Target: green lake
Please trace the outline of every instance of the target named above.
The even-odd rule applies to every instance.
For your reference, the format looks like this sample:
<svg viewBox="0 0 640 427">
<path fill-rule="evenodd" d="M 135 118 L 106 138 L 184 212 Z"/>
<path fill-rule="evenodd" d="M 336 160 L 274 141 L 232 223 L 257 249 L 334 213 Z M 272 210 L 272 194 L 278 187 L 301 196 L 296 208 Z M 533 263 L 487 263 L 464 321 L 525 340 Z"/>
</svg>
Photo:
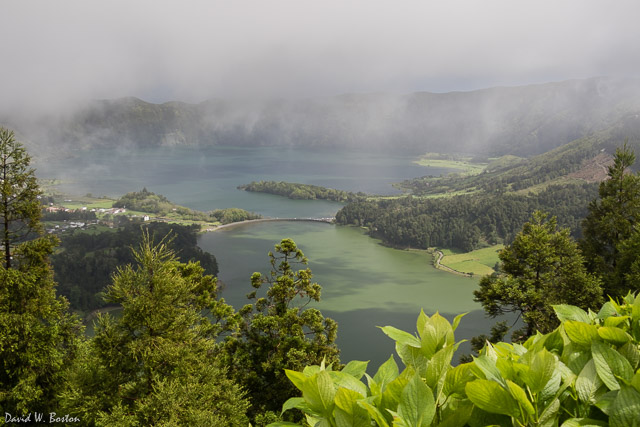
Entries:
<svg viewBox="0 0 640 427">
<path fill-rule="evenodd" d="M 487 332 L 493 321 L 486 319 L 472 295 L 478 280 L 445 273 L 432 267 L 430 255 L 424 252 L 402 251 L 385 247 L 359 229 L 312 222 L 266 222 L 238 226 L 201 236 L 199 242 L 202 248 L 216 255 L 220 270 L 219 277 L 224 284 L 223 297 L 237 308 L 248 302 L 244 296 L 252 290 L 248 279 L 254 271 L 268 272 L 268 252 L 283 238 L 293 238 L 309 259 L 314 278 L 323 287 L 322 300 L 316 307 L 339 322 L 338 342 L 344 361 L 355 359 L 372 360 L 372 368 L 385 361 L 394 350 L 393 343 L 376 326 L 391 325 L 413 332 L 420 308 L 430 315 L 437 311 L 450 319 L 458 313 L 468 312 L 455 335 L 461 339 Z M 77 152 L 73 156 L 36 162 L 38 177 L 63 179 L 60 190 L 70 193 L 117 196 L 146 187 L 151 191 L 162 194 L 177 203 L 199 210 L 238 207 L 270 217 L 295 218 L 332 216 L 342 205 L 333 202 L 294 200 L 271 195 L 242 192 L 235 187 L 256 180 L 278 180 L 327 186 L 332 188 L 381 194 L 394 194 L 392 183 L 417 176 L 442 174 L 447 170 L 417 166 L 411 157 L 349 151 L 327 152 L 286 148 L 261 147 L 255 148 L 211 147 L 204 149 L 172 149 L 100 150 Z M 464 344 L 460 350 L 469 351 Z"/>
<path fill-rule="evenodd" d="M 226 300 L 237 308 L 247 303 L 246 294 L 252 291 L 249 278 L 255 270 L 266 274 L 270 267 L 267 254 L 280 239 L 288 237 L 293 238 L 309 259 L 309 265 L 317 282 L 322 286 L 322 301 L 314 306 L 339 323 L 338 343 L 344 360 L 372 360 L 373 366 L 380 365 L 394 350 L 393 343 L 376 326 L 392 325 L 414 333 L 416 317 L 422 308 L 429 316 L 437 311 L 451 319 L 459 313 L 471 312 L 462 322 L 457 334 L 461 340 L 486 332 L 490 324 L 472 298 L 478 280 L 459 276 L 434 269 L 431 264 L 431 256 L 425 252 L 396 250 L 380 245 L 378 241 L 367 236 L 359 229 L 320 223 L 302 222 L 270 222 L 240 226 L 203 235 L 199 241 L 202 248 L 215 254 L 221 267 L 219 277 L 225 286 L 223 294 Z M 465 346 L 461 351 L 469 351 Z"/>
</svg>

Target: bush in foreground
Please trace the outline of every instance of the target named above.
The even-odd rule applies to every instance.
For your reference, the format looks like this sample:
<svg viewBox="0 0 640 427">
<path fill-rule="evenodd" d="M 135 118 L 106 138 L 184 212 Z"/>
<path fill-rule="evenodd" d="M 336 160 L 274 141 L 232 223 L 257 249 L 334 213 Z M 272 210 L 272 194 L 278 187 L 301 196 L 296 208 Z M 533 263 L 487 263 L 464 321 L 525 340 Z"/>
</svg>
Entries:
<svg viewBox="0 0 640 427">
<path fill-rule="evenodd" d="M 406 367 L 401 372 L 393 357 L 379 367 L 373 378 L 366 374 L 367 362 L 352 361 L 339 371 L 333 371 L 331 365 L 308 366 L 301 372 L 286 370 L 287 375 L 303 396 L 291 398 L 283 406 L 283 412 L 295 409 L 302 411 L 311 426 L 487 426 L 636 426 L 640 417 L 640 372 L 636 373 L 640 364 L 640 297 L 629 295 L 620 303 L 611 301 L 604 304 L 598 313 L 567 305 L 555 305 L 554 310 L 562 324 L 550 333 L 533 335 L 524 344 L 487 343 L 479 356 L 469 363 L 451 367 L 452 357 L 459 344 L 455 342 L 454 332 L 462 316 L 455 317 L 453 325 L 437 313 L 430 317 L 421 312 L 417 321 L 417 334 L 413 335 L 389 326 L 382 328 L 383 332 L 396 341 L 396 352 Z M 298 425 L 281 422 L 270 427 Z"/>
</svg>

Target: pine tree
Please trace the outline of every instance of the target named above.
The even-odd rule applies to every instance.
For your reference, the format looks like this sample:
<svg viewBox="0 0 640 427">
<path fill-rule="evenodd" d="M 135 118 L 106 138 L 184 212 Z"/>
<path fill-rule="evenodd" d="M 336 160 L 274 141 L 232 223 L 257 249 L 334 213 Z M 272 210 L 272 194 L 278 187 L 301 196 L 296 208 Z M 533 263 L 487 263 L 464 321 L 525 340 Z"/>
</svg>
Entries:
<svg viewBox="0 0 640 427">
<path fill-rule="evenodd" d="M 474 291 L 475 300 L 481 303 L 488 314 L 493 317 L 509 312 L 517 313 L 525 323 L 525 330 L 516 332 L 514 339 L 530 336 L 537 331 L 544 333 L 550 332 L 557 326 L 558 320 L 552 308 L 552 304 L 569 304 L 578 306 L 584 309 L 598 307 L 602 301 L 602 292 L 599 280 L 585 270 L 582 256 L 575 241 L 570 237 L 568 229 L 557 230 L 557 223 L 555 217 L 548 218 L 546 214 L 536 211 L 511 244 L 503 249 L 499 255 L 501 262 L 501 273 L 484 276 L 480 282 L 480 289 Z"/>
<path fill-rule="evenodd" d="M 10 269 L 12 265 L 12 247 L 24 239 L 31 232 L 38 232 L 42 231 L 40 220 L 41 206 L 38 198 L 41 194 L 33 169 L 29 168 L 31 159 L 22 144 L 16 141 L 13 131 L 0 127 L 0 217 L 2 229 L 2 236 L 1 241 L 4 254 L 4 266 Z"/>
<path fill-rule="evenodd" d="M 21 144 L 15 141 L 13 133 L 0 127 L 0 216 L 3 226 L 2 240 L 4 260 L 0 266 L 0 412 L 16 415 L 37 411 L 59 410 L 58 396 L 65 381 L 65 371 L 76 355 L 82 330 L 79 320 L 68 312 L 68 304 L 65 299 L 56 296 L 55 284 L 48 259 L 58 242 L 54 236 L 41 236 L 39 193 L 33 170 L 29 168 L 30 158 Z"/>
<path fill-rule="evenodd" d="M 605 294 L 615 297 L 625 296 L 629 288 L 626 278 L 628 263 L 620 264 L 623 257 L 620 252 L 622 242 L 631 238 L 640 219 L 640 176 L 630 173 L 630 167 L 635 163 L 635 155 L 625 142 L 623 146 L 617 149 L 614 158 L 614 163 L 608 169 L 608 179 L 600 184 L 599 191 L 599 199 L 593 200 L 589 206 L 589 213 L 583 222 L 583 232 L 584 238 L 579 244 L 584 254 L 587 267 L 590 271 L 602 277 Z"/>
<path fill-rule="evenodd" d="M 312 274 L 309 268 L 294 271 L 292 263 L 306 265 L 308 260 L 292 239 L 283 239 L 280 244 L 275 244 L 275 252 L 268 252 L 272 269 L 266 277 L 260 273 L 254 273 L 251 278 L 252 285 L 256 290 L 247 296 L 255 302 L 242 308 L 239 333 L 226 342 L 227 362 L 238 380 L 247 390 L 251 401 L 250 416 L 254 425 L 262 425 L 266 420 L 273 419 L 274 412 L 279 413 L 283 403 L 290 397 L 299 393 L 286 376 L 284 369 L 300 370 L 308 365 L 320 364 L 323 360 L 337 368 L 339 363 L 338 350 L 335 341 L 337 334 L 337 323 L 331 319 L 323 317 L 319 310 L 305 307 L 311 302 L 320 300 L 321 286 L 311 281 Z M 269 285 L 265 297 L 257 298 L 257 292 L 265 284 Z"/>
<path fill-rule="evenodd" d="M 69 411 L 90 425 L 221 425 L 246 425 L 247 402 L 238 386 L 228 378 L 215 355 L 219 352 L 216 336 L 232 327 L 233 309 L 217 297 L 217 283 L 215 277 L 203 275 L 203 269 L 196 263 L 179 263 L 165 241 L 155 245 L 147 234 L 139 250 L 134 252 L 137 265 L 118 269 L 106 294 L 108 302 L 122 305 L 121 317 L 115 318 L 107 314 L 99 317 L 94 337 L 84 350 L 82 360 L 71 379 L 71 388 L 63 395 Z"/>
</svg>

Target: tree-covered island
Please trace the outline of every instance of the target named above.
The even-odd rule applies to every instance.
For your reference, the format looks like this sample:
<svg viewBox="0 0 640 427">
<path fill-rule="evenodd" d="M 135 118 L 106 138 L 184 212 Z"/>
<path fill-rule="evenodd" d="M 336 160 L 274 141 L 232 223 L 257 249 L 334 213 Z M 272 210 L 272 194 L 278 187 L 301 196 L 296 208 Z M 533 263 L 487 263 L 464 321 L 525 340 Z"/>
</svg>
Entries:
<svg viewBox="0 0 640 427">
<path fill-rule="evenodd" d="M 344 203 L 353 202 L 366 199 L 368 195 L 362 192 L 356 193 L 307 184 L 293 183 L 278 181 L 255 181 L 245 185 L 238 186 L 238 189 L 253 192 L 258 192 L 283 196 L 293 199 L 312 200 L 316 199 L 321 200 L 326 200 Z"/>
</svg>

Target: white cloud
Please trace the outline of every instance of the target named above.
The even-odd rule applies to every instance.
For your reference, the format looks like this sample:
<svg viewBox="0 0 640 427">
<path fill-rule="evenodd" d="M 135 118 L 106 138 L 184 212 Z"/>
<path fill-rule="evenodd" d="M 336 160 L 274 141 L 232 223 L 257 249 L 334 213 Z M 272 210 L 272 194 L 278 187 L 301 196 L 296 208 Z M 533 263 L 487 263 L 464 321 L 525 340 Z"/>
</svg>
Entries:
<svg viewBox="0 0 640 427">
<path fill-rule="evenodd" d="M 519 84 L 603 75 L 637 75 L 640 64 L 636 43 L 640 38 L 636 17 L 640 15 L 640 3 L 629 0 L 612 2 L 583 0 L 557 1 L 468 0 L 462 1 L 330 1 L 282 0 L 258 1 L 60 1 L 1 1 L 0 50 L 3 65 L 0 83 L 0 107 L 25 103 L 52 106 L 60 102 L 89 98 L 110 98 L 131 95 L 155 101 L 170 99 L 197 101 L 212 97 L 253 96 L 318 96 L 345 92 L 465 90 L 501 84 Z"/>
</svg>

